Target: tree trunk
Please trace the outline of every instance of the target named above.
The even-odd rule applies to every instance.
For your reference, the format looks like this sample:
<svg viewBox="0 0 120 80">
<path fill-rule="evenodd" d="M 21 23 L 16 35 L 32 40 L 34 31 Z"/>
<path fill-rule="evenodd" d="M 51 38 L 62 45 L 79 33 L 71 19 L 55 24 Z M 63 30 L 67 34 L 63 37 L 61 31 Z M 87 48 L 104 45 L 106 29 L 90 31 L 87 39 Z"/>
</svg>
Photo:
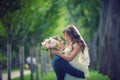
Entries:
<svg viewBox="0 0 120 80">
<path fill-rule="evenodd" d="M 120 78 L 120 65 L 118 61 L 120 61 L 120 52 L 119 48 L 120 42 L 120 37 L 119 39 L 120 35 L 120 30 L 119 32 L 120 28 L 120 3 L 119 5 L 120 1 L 118 0 L 113 0 L 115 1 L 111 0 L 110 1 L 110 6 L 109 11 L 110 9 L 110 16 L 109 21 L 108 25 L 109 24 L 108 32 L 107 36 L 108 34 L 108 50 L 109 56 L 108 54 L 109 59 L 108 72 L 109 78 L 110 76 L 111 80 L 119 80 Z"/>
<path fill-rule="evenodd" d="M 8 34 L 7 39 L 7 62 L 8 76 L 8 80 L 11 80 L 11 54 L 12 42 L 11 31 L 10 27 L 11 29 L 11 24 L 9 22 L 9 14 L 7 10 L 6 22 L 7 24 L 6 25 Z"/>
<path fill-rule="evenodd" d="M 20 63 L 20 80 L 24 80 L 24 46 L 22 45 L 20 45 L 19 50 Z"/>
<path fill-rule="evenodd" d="M 106 47 L 106 40 L 105 37 L 106 37 L 106 33 L 107 33 L 107 26 L 106 25 L 107 25 L 107 18 L 108 18 L 107 15 L 108 15 L 108 6 L 109 6 L 109 1 L 108 0 L 105 0 L 103 1 L 102 10 L 101 10 L 101 19 L 100 19 L 99 36 L 100 38 L 99 38 L 100 40 L 99 40 L 100 42 L 99 42 L 100 45 L 99 45 L 99 57 L 100 57 L 99 59 L 100 59 L 100 67 L 99 68 L 100 68 L 100 72 L 104 74 L 107 74 L 107 71 L 106 71 L 107 69 L 106 68 L 107 68 L 107 65 L 106 65 L 108 63 L 107 61 L 108 61 L 108 58 L 107 58 L 107 47 Z M 106 26 L 106 27 L 105 27 Z"/>
<path fill-rule="evenodd" d="M 35 51 L 34 49 L 36 57 L 36 69 L 37 67 L 36 72 L 36 80 L 39 80 L 39 75 L 38 66 L 39 58 L 39 54 L 38 47 L 34 47 Z"/>
<path fill-rule="evenodd" d="M 31 75 L 31 79 L 29 80 L 33 80 L 33 59 L 32 61 L 33 55 L 33 48 L 31 46 L 29 50 L 31 59 L 29 60 L 31 60 L 30 63 Z"/>
<path fill-rule="evenodd" d="M 46 70 L 47 58 L 48 58 L 47 53 L 48 55 L 47 51 L 42 50 L 41 53 L 40 60 L 41 58 L 41 73 L 42 77 L 46 72 Z"/>
<path fill-rule="evenodd" d="M 97 51 L 98 45 L 98 40 L 99 34 L 98 36 L 99 31 L 97 31 L 96 35 L 93 40 L 92 45 L 92 52 L 90 58 L 91 56 L 91 60 L 89 61 L 91 61 L 90 66 L 92 69 L 97 70 L 97 65 L 98 57 L 97 53 L 99 52 Z"/>
<path fill-rule="evenodd" d="M 8 42 L 7 45 L 7 63 L 8 75 L 8 80 L 11 80 L 11 46 L 12 46 L 10 42 Z"/>
<path fill-rule="evenodd" d="M 120 30 L 119 32 L 120 28 L 120 4 L 119 6 L 120 1 L 118 0 L 104 0 L 103 3 L 102 11 L 101 15 L 100 24 L 100 47 L 99 45 L 100 49 L 99 51 L 100 53 L 100 72 L 104 74 L 108 74 L 111 80 L 119 80 L 120 78 L 119 73 L 120 75 L 120 65 L 118 61 L 120 61 L 120 52 L 119 48 L 120 42 Z"/>
</svg>

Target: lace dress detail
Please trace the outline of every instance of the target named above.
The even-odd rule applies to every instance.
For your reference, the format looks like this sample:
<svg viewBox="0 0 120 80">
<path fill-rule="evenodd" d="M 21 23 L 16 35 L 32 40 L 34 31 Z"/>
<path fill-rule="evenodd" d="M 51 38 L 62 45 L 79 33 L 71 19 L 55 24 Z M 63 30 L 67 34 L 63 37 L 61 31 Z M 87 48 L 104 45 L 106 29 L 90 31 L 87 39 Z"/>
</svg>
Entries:
<svg viewBox="0 0 120 80">
<path fill-rule="evenodd" d="M 69 62 L 73 67 L 84 72 L 86 78 L 87 76 L 88 78 L 89 74 L 88 67 L 89 63 L 89 59 L 88 61 L 89 57 L 87 60 L 88 55 L 86 56 L 83 54 L 82 54 L 81 50 L 71 62 Z M 75 77 L 68 74 L 67 73 L 64 80 L 85 80 L 87 79 L 79 78 Z M 67 47 L 66 47 L 64 51 L 66 56 L 68 56 L 72 54 L 70 53 L 72 48 L 69 46 Z M 74 45 L 73 43 L 73 48 L 78 45 L 77 44 L 76 42 Z"/>
</svg>

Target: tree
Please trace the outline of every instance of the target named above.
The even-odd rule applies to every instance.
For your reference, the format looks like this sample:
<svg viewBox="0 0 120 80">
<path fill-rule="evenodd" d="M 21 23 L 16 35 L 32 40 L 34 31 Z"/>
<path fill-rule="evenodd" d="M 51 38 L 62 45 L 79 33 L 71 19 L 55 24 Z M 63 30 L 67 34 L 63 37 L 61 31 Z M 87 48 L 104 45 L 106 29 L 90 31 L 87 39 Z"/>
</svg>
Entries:
<svg viewBox="0 0 120 80">
<path fill-rule="evenodd" d="M 120 65 L 118 61 L 120 60 L 120 49 L 119 51 L 120 40 L 119 35 L 120 37 L 120 30 L 119 32 L 120 26 L 120 4 L 119 6 L 120 1 L 118 0 L 103 0 L 102 10 L 101 13 L 99 33 L 99 42 L 100 46 L 99 44 L 100 60 L 100 69 L 99 71 L 104 74 L 107 74 L 110 78 L 112 80 L 119 80 L 120 78 L 119 74 L 120 70 Z"/>
</svg>

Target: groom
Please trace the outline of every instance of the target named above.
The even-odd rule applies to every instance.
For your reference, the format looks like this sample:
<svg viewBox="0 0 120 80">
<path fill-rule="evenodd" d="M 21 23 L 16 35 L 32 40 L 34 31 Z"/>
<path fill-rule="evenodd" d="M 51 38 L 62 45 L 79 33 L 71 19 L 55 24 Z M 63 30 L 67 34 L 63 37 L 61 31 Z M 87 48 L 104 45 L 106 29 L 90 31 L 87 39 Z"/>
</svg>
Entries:
<svg viewBox="0 0 120 80">
<path fill-rule="evenodd" d="M 73 76 L 80 78 L 85 78 L 84 74 L 85 73 L 81 71 L 76 69 L 69 64 L 68 61 L 67 61 L 60 57 L 55 54 L 54 55 L 54 59 L 53 57 L 52 65 L 56 74 L 57 78 L 57 80 L 64 80 L 65 76 L 66 72 L 67 73 Z"/>
</svg>

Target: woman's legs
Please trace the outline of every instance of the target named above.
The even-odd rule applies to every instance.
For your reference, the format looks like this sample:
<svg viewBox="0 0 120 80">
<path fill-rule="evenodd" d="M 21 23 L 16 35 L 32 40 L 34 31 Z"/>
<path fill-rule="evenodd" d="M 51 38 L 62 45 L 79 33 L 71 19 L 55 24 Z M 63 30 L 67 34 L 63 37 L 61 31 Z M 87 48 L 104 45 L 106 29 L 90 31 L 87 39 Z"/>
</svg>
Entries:
<svg viewBox="0 0 120 80">
<path fill-rule="evenodd" d="M 67 73 L 73 76 L 80 78 L 85 78 L 84 73 L 82 71 L 78 70 L 73 67 L 65 60 L 61 58 L 54 60 L 53 63 L 53 67 L 56 73 L 57 79 L 57 80 L 64 80 L 65 74 Z M 61 78 L 62 79 L 60 79 L 60 78 Z"/>
<path fill-rule="evenodd" d="M 55 58 L 57 57 L 55 57 L 52 62 L 52 65 L 54 70 L 56 74 L 57 80 L 64 80 L 65 76 L 66 73 L 62 70 L 59 69 L 56 65 L 56 63 L 58 59 Z M 60 66 L 62 65 L 57 65 Z"/>
<path fill-rule="evenodd" d="M 64 80 L 65 76 L 66 73 L 64 71 L 60 70 L 59 70 L 55 67 L 54 66 L 54 70 L 56 74 L 57 80 Z"/>
</svg>

